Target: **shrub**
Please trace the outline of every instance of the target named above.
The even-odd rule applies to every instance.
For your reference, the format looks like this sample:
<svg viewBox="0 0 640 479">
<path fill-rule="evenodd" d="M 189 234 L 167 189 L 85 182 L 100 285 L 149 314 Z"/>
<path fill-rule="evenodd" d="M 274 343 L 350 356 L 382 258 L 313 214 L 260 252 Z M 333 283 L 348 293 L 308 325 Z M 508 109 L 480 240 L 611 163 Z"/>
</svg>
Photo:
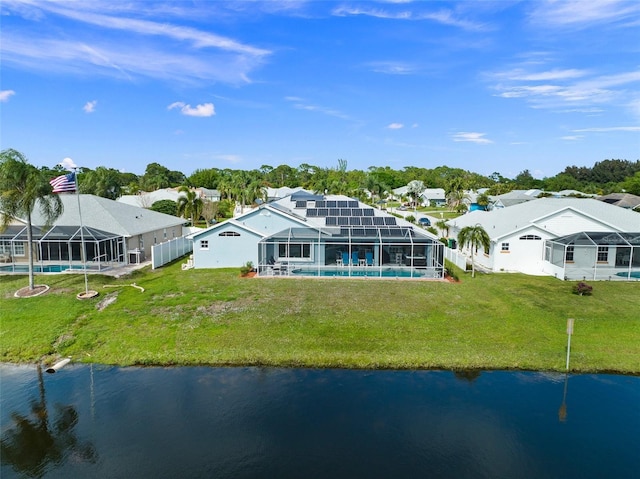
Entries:
<svg viewBox="0 0 640 479">
<path fill-rule="evenodd" d="M 409 215 L 405 217 L 405 220 L 411 223 L 415 223 L 416 219 L 413 215 Z"/>
<path fill-rule="evenodd" d="M 444 259 L 445 265 L 445 273 L 454 280 L 456 281 L 460 281 L 460 276 L 463 271 L 459 268 L 452 262 L 450 260 Z"/>
<path fill-rule="evenodd" d="M 240 267 L 240 270 L 241 276 L 246 276 L 251 272 L 254 270 L 253 264 L 252 261 L 247 261 L 244 265 Z"/>
<path fill-rule="evenodd" d="M 581 296 L 586 295 L 591 295 L 592 293 L 593 287 L 584 282 L 579 282 L 573 286 L 573 293 Z"/>
</svg>

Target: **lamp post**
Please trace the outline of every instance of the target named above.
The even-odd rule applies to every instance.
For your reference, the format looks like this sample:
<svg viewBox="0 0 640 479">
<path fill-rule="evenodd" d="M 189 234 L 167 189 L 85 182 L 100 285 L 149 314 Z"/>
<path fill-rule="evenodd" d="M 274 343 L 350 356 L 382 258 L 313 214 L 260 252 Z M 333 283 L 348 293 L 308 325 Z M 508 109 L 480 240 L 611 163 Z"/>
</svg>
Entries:
<svg viewBox="0 0 640 479">
<path fill-rule="evenodd" d="M 567 372 L 569 369 L 570 353 L 571 337 L 573 333 L 574 324 L 575 320 L 574 318 L 568 318 L 567 323 L 567 327 L 568 343 L 567 348 L 566 367 Z"/>
</svg>

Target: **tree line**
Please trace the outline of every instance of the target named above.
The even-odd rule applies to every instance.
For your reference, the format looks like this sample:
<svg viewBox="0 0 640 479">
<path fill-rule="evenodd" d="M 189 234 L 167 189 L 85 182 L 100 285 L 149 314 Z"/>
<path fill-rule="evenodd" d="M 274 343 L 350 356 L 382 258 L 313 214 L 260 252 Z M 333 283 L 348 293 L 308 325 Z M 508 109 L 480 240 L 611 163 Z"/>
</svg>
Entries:
<svg viewBox="0 0 640 479">
<path fill-rule="evenodd" d="M 496 172 L 486 176 L 466 170 L 444 166 L 429 168 L 408 166 L 399 170 L 388 167 L 370 167 L 366 170 L 348 169 L 346 160 L 339 159 L 336 167 L 320 167 L 304 163 L 297 167 L 286 165 L 273 166 L 264 165 L 257 169 L 247 170 L 208 168 L 197 169 L 189 177 L 179 171 L 173 171 L 157 163 L 148 164 L 144 174 L 123 173 L 111 168 L 99 167 L 92 169 L 84 168 L 80 171 L 79 184 L 80 192 L 115 199 L 124 194 L 136 194 L 142 191 L 152 191 L 163 188 L 184 186 L 191 187 L 201 187 L 219 190 L 225 199 L 234 199 L 243 204 L 249 204 L 259 198 L 266 187 L 301 187 L 318 193 L 341 194 L 357 197 L 365 190 L 376 196 L 380 196 L 385 192 L 406 185 L 415 180 L 422 182 L 428 188 L 443 188 L 447 192 L 488 188 L 491 195 L 501 194 L 517 189 L 539 189 L 547 191 L 577 190 L 589 194 L 604 194 L 626 191 L 640 196 L 640 160 L 607 159 L 596 163 L 591 167 L 568 166 L 557 175 L 540 179 L 534 178 L 530 171 L 525 169 L 513 178 L 507 178 Z M 52 169 L 44 168 L 52 177 L 64 171 L 60 165 Z"/>
</svg>

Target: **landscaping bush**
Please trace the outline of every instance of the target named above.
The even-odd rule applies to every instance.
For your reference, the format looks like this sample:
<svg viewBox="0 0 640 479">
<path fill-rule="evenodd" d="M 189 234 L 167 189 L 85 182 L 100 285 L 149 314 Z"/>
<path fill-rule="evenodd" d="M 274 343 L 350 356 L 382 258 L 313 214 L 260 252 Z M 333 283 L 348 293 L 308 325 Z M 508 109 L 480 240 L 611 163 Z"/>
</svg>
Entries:
<svg viewBox="0 0 640 479">
<path fill-rule="evenodd" d="M 251 272 L 254 270 L 253 264 L 252 261 L 247 261 L 240 269 L 241 276 L 246 276 Z"/>
<path fill-rule="evenodd" d="M 454 280 L 456 281 L 460 281 L 460 277 L 463 272 L 460 268 L 459 268 L 452 262 L 446 259 L 444 260 L 445 266 L 445 273 Z"/>
<path fill-rule="evenodd" d="M 415 223 L 416 219 L 413 215 L 409 215 L 405 217 L 405 220 L 411 223 Z"/>
<path fill-rule="evenodd" d="M 584 282 L 579 282 L 573 286 L 573 293 L 581 296 L 586 295 L 591 295 L 592 293 L 593 287 Z"/>
</svg>

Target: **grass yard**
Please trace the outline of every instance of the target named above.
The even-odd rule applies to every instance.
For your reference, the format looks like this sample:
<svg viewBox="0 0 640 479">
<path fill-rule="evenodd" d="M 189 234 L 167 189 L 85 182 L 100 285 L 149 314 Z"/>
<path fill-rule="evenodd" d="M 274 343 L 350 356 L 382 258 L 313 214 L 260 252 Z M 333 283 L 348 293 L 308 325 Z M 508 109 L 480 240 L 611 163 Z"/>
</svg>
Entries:
<svg viewBox="0 0 640 479">
<path fill-rule="evenodd" d="M 93 300 L 78 301 L 76 294 L 84 290 L 83 275 L 37 275 L 36 284 L 48 284 L 52 289 L 41 297 L 14 299 L 13 292 L 27 285 L 27 276 L 0 276 L 1 325 L 0 330 L 0 362 L 51 362 L 62 356 L 72 356 L 74 361 L 129 365 L 249 365 L 367 368 L 403 368 L 564 370 L 566 357 L 566 318 L 576 317 L 571 353 L 571 370 L 585 372 L 611 372 L 640 374 L 640 283 L 593 282 L 593 296 L 578 296 L 571 293 L 573 283 L 515 274 L 464 276 L 462 283 L 389 280 L 240 278 L 237 270 L 181 270 L 179 262 L 154 272 L 148 268 L 121 279 L 91 275 L 88 284 L 101 295 Z M 145 293 L 128 285 L 133 282 L 145 288 Z M 102 288 L 106 283 L 117 288 Z"/>
</svg>

